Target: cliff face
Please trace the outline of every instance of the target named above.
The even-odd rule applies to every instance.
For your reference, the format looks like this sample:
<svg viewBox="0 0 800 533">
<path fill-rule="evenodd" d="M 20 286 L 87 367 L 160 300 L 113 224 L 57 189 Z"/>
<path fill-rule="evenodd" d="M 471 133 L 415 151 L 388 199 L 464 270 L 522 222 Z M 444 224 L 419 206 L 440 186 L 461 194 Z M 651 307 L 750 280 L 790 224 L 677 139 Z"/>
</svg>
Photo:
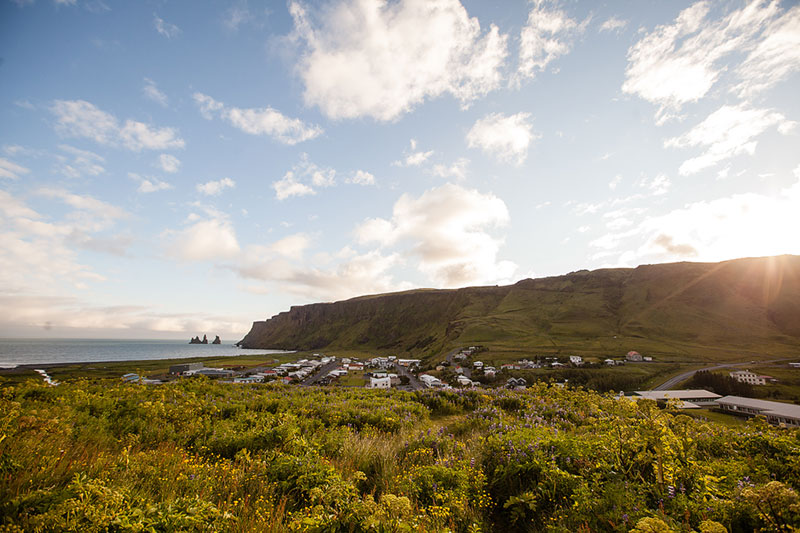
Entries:
<svg viewBox="0 0 800 533">
<path fill-rule="evenodd" d="M 773 258 L 743 259 L 718 263 L 681 263 L 641 266 L 634 269 L 610 269 L 574 272 L 563 276 L 521 281 L 514 285 L 502 287 L 477 287 L 453 290 L 423 290 L 364 297 L 338 302 L 296 306 L 265 321 L 255 322 L 250 332 L 239 344 L 244 347 L 300 350 L 345 349 L 375 349 L 426 355 L 438 353 L 461 344 L 485 344 L 499 350 L 589 353 L 623 353 L 636 348 L 654 353 L 699 354 L 794 354 L 800 347 L 800 256 L 782 256 Z"/>
</svg>

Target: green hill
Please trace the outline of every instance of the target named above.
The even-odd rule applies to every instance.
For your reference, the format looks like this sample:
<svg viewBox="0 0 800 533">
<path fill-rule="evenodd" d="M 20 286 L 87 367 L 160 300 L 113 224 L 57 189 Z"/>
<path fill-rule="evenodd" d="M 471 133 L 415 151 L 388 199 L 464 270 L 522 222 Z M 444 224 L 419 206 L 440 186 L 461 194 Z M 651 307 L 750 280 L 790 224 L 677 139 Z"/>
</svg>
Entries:
<svg viewBox="0 0 800 533">
<path fill-rule="evenodd" d="M 434 357 L 458 346 L 480 344 L 498 352 L 523 355 L 538 354 L 620 355 L 632 349 L 668 360 L 764 359 L 800 355 L 800 256 L 779 256 L 775 257 L 739 259 L 717 263 L 678 263 L 574 272 L 562 276 L 524 280 L 510 286 L 474 287 L 451 290 L 419 290 L 361 297 L 339 302 L 296 306 L 265 321 L 257 321 L 240 343 L 241 347 L 304 350 L 345 349 L 372 350 Z"/>
</svg>

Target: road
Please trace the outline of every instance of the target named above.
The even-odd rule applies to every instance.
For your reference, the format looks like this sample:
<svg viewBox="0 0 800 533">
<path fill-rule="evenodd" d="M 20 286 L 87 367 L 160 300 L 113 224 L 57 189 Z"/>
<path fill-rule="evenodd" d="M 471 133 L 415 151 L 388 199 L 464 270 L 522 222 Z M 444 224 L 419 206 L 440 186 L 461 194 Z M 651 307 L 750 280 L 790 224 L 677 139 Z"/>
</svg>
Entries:
<svg viewBox="0 0 800 533">
<path fill-rule="evenodd" d="M 422 390 L 426 388 L 417 378 L 417 377 L 410 373 L 407 368 L 399 365 L 395 363 L 394 367 L 399 376 L 406 376 L 409 380 L 408 386 L 413 390 Z"/>
<path fill-rule="evenodd" d="M 754 364 L 766 364 L 792 360 L 784 358 L 766 361 L 757 361 L 734 363 L 725 363 L 702 368 L 685 372 L 671 378 L 665 382 L 651 389 L 652 390 L 670 390 L 677 385 L 693 376 L 697 371 L 711 371 L 728 368 L 747 366 Z"/>
<path fill-rule="evenodd" d="M 304 379 L 301 383 L 302 386 L 309 386 L 313 385 L 318 382 L 326 376 L 327 376 L 329 372 L 339 367 L 340 363 L 335 359 L 330 362 L 324 365 L 315 373 L 311 375 Z"/>
<path fill-rule="evenodd" d="M 446 354 L 446 361 L 453 367 L 457 364 L 462 368 L 464 376 L 470 379 L 472 378 L 472 370 L 470 366 L 470 362 L 468 359 L 461 362 L 460 363 L 454 363 L 453 360 L 454 355 L 460 352 L 462 348 L 458 348 Z"/>
</svg>

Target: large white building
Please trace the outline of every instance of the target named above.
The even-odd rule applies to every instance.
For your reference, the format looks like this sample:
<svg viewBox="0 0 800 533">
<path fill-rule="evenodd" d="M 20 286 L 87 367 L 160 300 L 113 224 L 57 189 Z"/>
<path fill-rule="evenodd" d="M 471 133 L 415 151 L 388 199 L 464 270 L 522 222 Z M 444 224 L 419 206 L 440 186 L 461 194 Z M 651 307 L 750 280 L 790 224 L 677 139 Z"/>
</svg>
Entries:
<svg viewBox="0 0 800 533">
<path fill-rule="evenodd" d="M 746 383 L 752 385 L 765 385 L 767 377 L 765 376 L 761 376 L 749 370 L 740 370 L 738 371 L 729 372 L 730 377 L 741 383 Z"/>
<path fill-rule="evenodd" d="M 689 408 L 716 407 L 715 399 L 716 400 L 722 397 L 720 395 L 703 389 L 695 390 L 666 390 L 658 391 L 654 390 L 646 391 L 635 391 L 633 399 L 641 398 L 650 399 L 660 403 L 666 403 L 671 400 L 678 401 L 678 407 L 686 409 Z"/>
<path fill-rule="evenodd" d="M 725 396 L 715 401 L 720 409 L 726 412 L 750 417 L 754 416 L 763 415 L 770 423 L 778 425 L 782 424 L 795 427 L 800 426 L 800 406 L 792 404 L 733 396 Z"/>
</svg>

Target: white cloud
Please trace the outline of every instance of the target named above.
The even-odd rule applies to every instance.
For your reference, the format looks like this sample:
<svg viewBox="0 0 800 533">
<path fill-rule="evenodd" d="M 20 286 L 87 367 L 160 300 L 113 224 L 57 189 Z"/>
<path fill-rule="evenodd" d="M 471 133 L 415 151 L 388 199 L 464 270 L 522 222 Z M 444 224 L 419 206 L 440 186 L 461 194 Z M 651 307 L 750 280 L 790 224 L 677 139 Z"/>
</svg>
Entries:
<svg viewBox="0 0 800 533">
<path fill-rule="evenodd" d="M 128 173 L 128 176 L 139 183 L 138 192 L 143 193 L 149 193 L 172 189 L 173 185 L 154 177 L 144 177 L 134 173 Z"/>
<path fill-rule="evenodd" d="M 123 209 L 102 201 L 90 196 L 84 196 L 72 193 L 60 188 L 44 187 L 37 190 L 37 194 L 45 197 L 57 199 L 81 212 L 91 215 L 91 218 L 84 218 L 84 221 L 88 223 L 97 230 L 103 229 L 114 221 L 128 216 L 127 212 Z"/>
<path fill-rule="evenodd" d="M 658 196 L 666 194 L 669 190 L 671 186 L 671 182 L 667 176 L 663 174 L 659 174 L 650 179 L 645 178 L 640 181 L 638 185 L 643 188 L 647 189 L 651 196 Z"/>
<path fill-rule="evenodd" d="M 17 179 L 22 175 L 29 173 L 29 169 L 4 158 L 0 158 L 0 178 Z"/>
<path fill-rule="evenodd" d="M 331 6 L 315 11 L 296 1 L 289 3 L 295 27 L 292 37 L 302 49 L 298 72 L 305 86 L 304 99 L 307 104 L 319 106 L 329 118 L 354 118 L 368 116 L 383 121 L 394 120 L 425 100 L 450 93 L 464 105 L 500 86 L 502 79 L 501 69 L 507 54 L 507 38 L 494 25 L 484 34 L 477 18 L 471 18 L 458 0 L 403 0 L 396 2 L 367 2 L 359 0 L 340 0 Z"/>
<path fill-rule="evenodd" d="M 397 254 L 384 255 L 375 250 L 358 255 L 348 248 L 335 255 L 342 261 L 330 268 L 308 267 L 297 266 L 287 259 L 275 256 L 275 252 L 272 247 L 248 246 L 238 263 L 231 268 L 243 278 L 262 281 L 286 291 L 315 301 L 326 300 L 338 300 L 368 294 L 382 293 L 412 288 L 410 284 L 395 282 L 389 270 L 401 261 Z M 247 287 L 249 291 L 259 294 L 269 291 L 268 287 L 256 285 Z"/>
<path fill-rule="evenodd" d="M 586 24 L 579 24 L 568 16 L 563 10 L 549 6 L 550 2 L 537 0 L 533 5 L 529 13 L 527 22 L 521 31 L 520 37 L 519 62 L 514 84 L 518 86 L 521 80 L 534 77 L 537 72 L 541 72 L 554 60 L 560 56 L 568 53 L 576 36 L 584 30 Z"/>
<path fill-rule="evenodd" d="M 755 151 L 757 144 L 756 138 L 771 127 L 776 126 L 781 133 L 787 133 L 794 128 L 795 123 L 786 119 L 782 114 L 771 110 L 751 108 L 744 103 L 737 106 L 724 106 L 710 115 L 702 122 L 683 135 L 668 139 L 664 146 L 682 148 L 702 146 L 706 149 L 702 155 L 686 160 L 678 171 L 683 175 L 693 174 L 718 163 L 744 153 L 752 155 Z"/>
<path fill-rule="evenodd" d="M 766 90 L 800 69 L 800 6 L 795 6 L 784 15 L 774 19 L 764 31 L 761 38 L 742 64 L 737 69 L 737 75 L 743 81 L 733 90 L 741 96 L 748 97 Z"/>
<path fill-rule="evenodd" d="M 302 259 L 303 254 L 309 246 L 311 241 L 308 235 L 304 233 L 299 233 L 285 237 L 275 242 L 270 247 L 271 251 L 288 258 L 298 260 Z"/>
<path fill-rule="evenodd" d="M 357 170 L 355 174 L 350 178 L 346 179 L 347 183 L 362 185 L 375 185 L 375 177 L 371 173 L 361 170 Z"/>
<path fill-rule="evenodd" d="M 316 194 L 316 189 L 323 187 L 329 187 L 335 185 L 335 179 L 336 171 L 328 167 L 320 167 L 309 160 L 308 155 L 304 153 L 301 157 L 301 161 L 283 176 L 280 180 L 273 182 L 272 186 L 276 193 L 277 200 L 284 200 L 293 196 L 303 196 Z"/>
<path fill-rule="evenodd" d="M 708 2 L 699 2 L 682 11 L 673 23 L 659 26 L 630 48 L 623 92 L 634 94 L 659 106 L 656 117 L 659 124 L 674 116 L 684 104 L 696 101 L 705 96 L 726 72 L 732 72 L 733 83 L 731 89 L 740 94 L 751 94 L 770 87 L 799 68 L 800 48 L 800 8 L 796 7 L 786 12 L 780 9 L 779 3 L 755 0 L 717 20 L 709 20 L 712 4 Z"/>
<path fill-rule="evenodd" d="M 289 171 L 278 181 L 273 182 L 273 189 L 275 190 L 277 199 L 282 201 L 293 196 L 303 196 L 316 194 L 316 191 L 306 184 L 301 183 L 296 180 L 294 172 Z"/>
<path fill-rule="evenodd" d="M 417 141 L 414 139 L 410 139 L 410 152 L 404 152 L 405 156 L 403 160 L 398 160 L 392 163 L 395 166 L 403 167 L 420 166 L 434 154 L 434 150 L 428 151 L 417 151 Z"/>
<path fill-rule="evenodd" d="M 169 238 L 169 254 L 187 261 L 206 261 L 221 260 L 237 256 L 241 252 L 233 225 L 227 217 L 221 213 L 210 211 L 205 217 L 194 213 L 188 220 L 190 224 L 182 230 L 175 232 L 165 232 L 164 236 Z"/>
<path fill-rule="evenodd" d="M 158 33 L 165 37 L 169 39 L 179 36 L 182 32 L 180 28 L 177 25 L 169 23 L 165 21 L 156 14 L 154 14 L 154 27 Z"/>
<path fill-rule="evenodd" d="M 628 22 L 627 20 L 621 19 L 615 16 L 612 16 L 601 24 L 600 29 L 601 32 L 618 32 L 623 29 L 627 26 Z"/>
<path fill-rule="evenodd" d="M 609 183 L 608 185 L 611 190 L 615 190 L 622 180 L 622 176 L 620 175 L 616 175 Z"/>
<path fill-rule="evenodd" d="M 144 85 L 142 90 L 145 97 L 159 104 L 163 107 L 168 107 L 168 98 L 165 93 L 159 90 L 154 81 L 148 78 L 144 78 Z"/>
<path fill-rule="evenodd" d="M 134 151 L 140 151 L 144 149 L 162 150 L 173 148 L 183 148 L 185 144 L 174 128 L 154 128 L 144 123 L 128 119 L 121 126 L 116 117 L 83 100 L 66 101 L 57 99 L 51 107 L 51 111 L 56 115 L 56 129 L 61 133 L 67 136 L 89 138 L 102 145 L 121 146 Z"/>
<path fill-rule="evenodd" d="M 195 310 L 176 313 L 166 313 L 157 305 L 126 305 L 100 306 L 71 295 L 43 294 L 37 291 L 7 292 L 0 290 L 0 308 L 5 309 L 0 319 L 0 334 L 6 336 L 21 335 L 37 336 L 44 329 L 57 336 L 128 337 L 153 338 L 168 333 L 178 334 L 185 339 L 198 332 L 209 331 L 221 335 L 223 339 L 240 338 L 248 330 L 251 318 L 244 315 L 239 316 L 206 314 Z"/>
<path fill-rule="evenodd" d="M 429 159 L 430 156 L 433 155 L 434 151 L 429 151 L 425 152 L 419 151 L 407 155 L 403 160 L 397 161 L 393 164 L 396 166 L 403 166 L 408 167 L 415 166 L 419 166 Z"/>
<path fill-rule="evenodd" d="M 253 16 L 250 12 L 249 8 L 246 2 L 244 2 L 230 7 L 227 11 L 223 20 L 225 27 L 232 31 L 238 31 L 240 26 L 252 20 Z"/>
<path fill-rule="evenodd" d="M 520 164 L 526 159 L 530 143 L 540 136 L 533 132 L 530 113 L 522 113 L 506 116 L 500 113 L 493 113 L 477 121 L 467 134 L 467 143 L 470 148 L 478 148 L 502 161 Z"/>
<path fill-rule="evenodd" d="M 227 177 L 216 181 L 210 181 L 196 186 L 197 191 L 208 196 L 215 196 L 221 194 L 222 191 L 227 188 L 231 188 L 235 187 L 235 181 Z"/>
<path fill-rule="evenodd" d="M 106 161 L 103 157 L 93 152 L 76 148 L 69 145 L 62 144 L 58 146 L 60 150 L 70 155 L 71 157 L 55 155 L 60 164 L 59 169 L 61 173 L 69 177 L 74 178 L 85 176 L 97 176 L 105 172 L 105 168 L 101 165 Z"/>
<path fill-rule="evenodd" d="M 0 298 L 21 298 L 30 294 L 58 294 L 67 284 L 79 289 L 85 289 L 88 283 L 103 281 L 106 277 L 79 261 L 77 250 L 81 248 L 98 252 L 122 254 L 130 239 L 105 233 L 113 227 L 117 221 L 129 216 L 124 210 L 91 197 L 74 194 L 62 189 L 43 189 L 36 192 L 37 196 L 53 199 L 71 208 L 59 218 L 55 216 L 60 210 L 49 208 L 44 215 L 28 206 L 25 202 L 8 192 L 0 190 L 0 258 Z M 19 309 L 0 306 L 4 310 L 2 321 L 8 321 Z"/>
<path fill-rule="evenodd" d="M 178 172 L 181 166 L 181 161 L 176 157 L 172 155 L 168 154 L 161 154 L 158 159 L 158 163 L 160 167 L 164 172 L 173 173 Z"/>
<path fill-rule="evenodd" d="M 635 222 L 621 215 L 612 219 L 626 219 L 627 224 L 614 224 L 611 232 L 593 242 L 592 246 L 601 250 L 595 257 L 617 257 L 616 264 L 634 264 L 680 260 L 720 261 L 737 257 L 800 254 L 800 240 L 786 238 L 788 228 L 800 227 L 800 171 L 799 166 L 795 173 L 798 181 L 774 195 L 753 193 L 737 194 L 712 200 L 695 202 L 661 215 L 651 215 Z M 640 210 L 636 215 L 651 213 L 651 210 Z"/>
<path fill-rule="evenodd" d="M 466 179 L 467 172 L 467 168 L 470 162 L 468 158 L 459 158 L 450 165 L 438 164 L 434 165 L 430 172 L 434 176 L 444 178 L 454 178 L 460 180 Z"/>
<path fill-rule="evenodd" d="M 316 125 L 306 123 L 299 119 L 294 119 L 287 117 L 278 111 L 270 107 L 262 108 L 245 108 L 229 107 L 207 95 L 200 93 L 194 93 L 193 98 L 200 109 L 205 118 L 210 119 L 216 113 L 235 127 L 246 133 L 253 135 L 266 135 L 287 145 L 292 145 L 312 139 L 322 134 L 324 129 Z"/>
<path fill-rule="evenodd" d="M 417 258 L 419 270 L 441 285 L 450 287 L 509 280 L 517 266 L 509 261 L 498 261 L 497 257 L 502 240 L 489 235 L 488 230 L 506 225 L 509 219 L 508 211 L 504 202 L 492 194 L 482 194 L 450 183 L 425 192 L 418 199 L 404 193 L 395 204 L 391 219 L 369 219 L 357 228 L 356 234 L 360 244 L 376 243 L 384 247 L 411 243 L 405 252 Z"/>
</svg>

